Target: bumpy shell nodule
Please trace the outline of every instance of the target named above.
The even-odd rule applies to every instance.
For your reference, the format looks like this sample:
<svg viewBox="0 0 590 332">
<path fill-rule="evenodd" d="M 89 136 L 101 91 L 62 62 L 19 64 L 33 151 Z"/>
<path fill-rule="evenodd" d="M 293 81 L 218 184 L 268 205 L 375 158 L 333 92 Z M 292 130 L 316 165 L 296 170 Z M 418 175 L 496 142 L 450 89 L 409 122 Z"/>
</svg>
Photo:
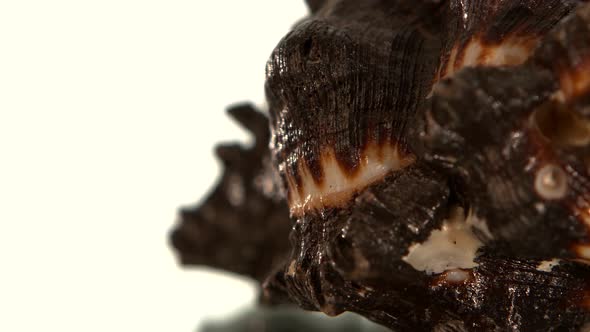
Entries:
<svg viewBox="0 0 590 332">
<path fill-rule="evenodd" d="M 590 329 L 590 4 L 573 0 L 448 0 L 382 1 L 329 0 L 308 2 L 311 16 L 297 24 L 275 49 L 268 62 L 266 87 L 270 129 L 261 140 L 269 142 L 270 150 L 263 143 L 257 151 L 236 153 L 237 165 L 253 165 L 237 176 L 249 183 L 255 173 L 281 187 L 266 196 L 254 185 L 245 192 L 261 210 L 242 205 L 222 207 L 232 196 L 227 173 L 219 190 L 201 206 L 185 216 L 173 239 L 182 257 L 201 257 L 215 245 L 204 240 L 208 234 L 228 240 L 226 252 L 253 247 L 250 264 L 219 258 L 195 260 L 264 279 L 262 299 L 272 303 L 290 303 L 332 315 L 351 310 L 397 331 L 582 331 Z M 268 231 L 274 222 L 286 222 L 291 214 L 290 249 L 278 243 L 266 246 L 229 230 L 253 232 L 271 243 L 287 233 Z M 203 227 L 217 220 L 224 227 L 204 231 Z M 285 193 L 286 204 L 276 200 L 277 192 Z M 270 259 L 267 249 L 276 247 L 277 257 Z M 276 207 L 283 217 L 269 217 Z M 197 251 L 194 239 L 206 244 Z"/>
</svg>

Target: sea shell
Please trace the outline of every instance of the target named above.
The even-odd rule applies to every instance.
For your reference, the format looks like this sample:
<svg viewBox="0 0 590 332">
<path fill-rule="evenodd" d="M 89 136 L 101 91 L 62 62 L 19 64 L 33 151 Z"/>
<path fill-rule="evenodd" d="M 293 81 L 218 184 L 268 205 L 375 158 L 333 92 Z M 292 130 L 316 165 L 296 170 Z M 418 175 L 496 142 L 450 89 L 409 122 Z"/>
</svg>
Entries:
<svg viewBox="0 0 590 332">
<path fill-rule="evenodd" d="M 199 206 L 182 209 L 179 215 L 180 223 L 171 235 L 171 242 L 178 252 L 181 263 L 187 265 L 207 265 L 249 276 L 262 282 L 276 266 L 282 262 L 289 250 L 288 235 L 291 228 L 288 216 L 288 209 L 284 201 L 279 200 L 270 162 L 268 146 L 269 137 L 268 122 L 266 117 L 249 104 L 231 106 L 228 113 L 255 136 L 254 146 L 248 147 L 237 144 L 225 144 L 217 147 L 216 152 L 224 167 L 224 173 L 215 188 Z"/>
<path fill-rule="evenodd" d="M 294 303 L 303 308 L 334 315 L 351 310 L 397 331 L 583 331 L 590 328 L 590 4 L 573 0 L 447 0 L 383 1 L 328 0 L 309 1 L 311 16 L 297 24 L 275 49 L 268 62 L 266 86 L 270 125 L 269 150 L 260 143 L 256 155 L 237 154 L 239 159 L 277 187 L 266 197 L 256 190 L 247 191 L 257 203 L 265 206 L 264 213 L 241 214 L 248 204 L 238 206 L 235 220 L 258 220 L 242 225 L 233 224 L 232 234 L 252 232 L 273 241 L 284 234 L 267 229 L 272 223 L 291 219 L 290 251 L 277 243 L 277 259 L 268 260 L 267 246 L 252 255 L 264 258 L 259 267 L 254 264 L 235 270 L 263 280 L 263 300 L 273 303 Z M 210 219 L 224 221 L 234 208 L 227 199 L 210 210 L 208 201 L 194 213 L 229 209 Z M 190 247 L 186 217 L 175 237 Z M 285 216 L 267 219 L 266 215 L 275 207 Z M 225 267 L 226 261 L 213 259 L 208 264 Z M 224 197 L 231 197 L 231 190 L 224 190 Z M 239 235 L 229 240 L 242 243 Z M 195 228 L 203 222 L 189 222 Z M 207 247 L 192 252 L 207 252 Z"/>
</svg>

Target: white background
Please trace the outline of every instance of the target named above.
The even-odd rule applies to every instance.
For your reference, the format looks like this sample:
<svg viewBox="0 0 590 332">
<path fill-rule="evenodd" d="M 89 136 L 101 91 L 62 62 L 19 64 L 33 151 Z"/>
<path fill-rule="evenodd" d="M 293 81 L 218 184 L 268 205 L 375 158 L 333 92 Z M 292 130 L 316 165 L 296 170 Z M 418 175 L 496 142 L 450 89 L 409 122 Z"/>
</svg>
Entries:
<svg viewBox="0 0 590 332">
<path fill-rule="evenodd" d="M 126 0 L 85 1 L 81 0 L 0 0 L 0 331 L 193 331 L 203 317 L 220 317 L 225 312 L 237 310 L 254 300 L 253 283 L 206 272 L 179 268 L 166 240 L 179 206 L 194 203 L 211 188 L 220 169 L 211 152 L 216 141 L 247 140 L 247 136 L 224 115 L 224 107 L 233 102 L 247 100 L 263 103 L 264 63 L 276 43 L 306 11 L 303 0 L 228 1 Z"/>
</svg>

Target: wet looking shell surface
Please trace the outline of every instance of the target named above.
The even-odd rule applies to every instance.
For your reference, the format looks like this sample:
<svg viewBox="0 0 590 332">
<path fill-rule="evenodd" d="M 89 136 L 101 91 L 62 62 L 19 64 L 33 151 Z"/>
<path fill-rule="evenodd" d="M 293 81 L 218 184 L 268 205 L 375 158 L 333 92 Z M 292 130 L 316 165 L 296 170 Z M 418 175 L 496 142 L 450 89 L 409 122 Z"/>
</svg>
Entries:
<svg viewBox="0 0 590 332">
<path fill-rule="evenodd" d="M 256 278 L 261 283 L 261 302 L 272 305 L 288 303 L 334 316 L 351 310 L 395 331 L 586 331 L 590 329 L 590 4 L 576 0 L 412 0 L 384 1 L 329 0 L 308 2 L 311 13 L 281 40 L 271 55 L 266 70 L 267 115 L 248 105 L 234 106 L 229 113 L 256 136 L 254 146 L 222 145 L 216 149 L 226 169 L 214 192 L 198 206 L 183 209 L 171 239 L 182 263 L 213 266 Z"/>
</svg>

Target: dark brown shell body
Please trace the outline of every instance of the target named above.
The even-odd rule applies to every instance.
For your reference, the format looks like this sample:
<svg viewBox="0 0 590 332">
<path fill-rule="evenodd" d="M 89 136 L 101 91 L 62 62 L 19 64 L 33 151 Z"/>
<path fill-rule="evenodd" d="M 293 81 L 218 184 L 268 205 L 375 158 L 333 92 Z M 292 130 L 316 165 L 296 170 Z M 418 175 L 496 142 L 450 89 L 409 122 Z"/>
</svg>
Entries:
<svg viewBox="0 0 590 332">
<path fill-rule="evenodd" d="M 278 175 L 274 196 L 264 196 L 254 185 L 247 193 L 255 202 L 244 203 L 211 218 L 221 225 L 247 220 L 248 226 L 232 226 L 258 235 L 251 265 L 244 266 L 240 260 L 213 260 L 209 263 L 264 279 L 262 300 L 273 303 L 295 303 L 304 308 L 333 315 L 351 310 L 398 331 L 581 331 L 590 327 L 590 5 L 575 0 L 452 1 L 340 1 L 309 1 L 312 13 L 281 41 L 269 59 L 266 87 L 270 119 L 270 133 L 259 134 L 260 141 L 270 141 L 270 151 L 261 143 L 251 157 L 240 152 L 236 157 L 253 169 L 238 176 L 250 180 L 254 173 L 273 180 L 268 157 Z M 185 217 L 183 225 L 175 234 L 174 242 L 186 259 L 188 251 L 200 257 L 207 249 L 187 251 L 193 240 L 188 234 L 205 223 Z M 287 230 L 271 231 L 269 225 L 286 221 L 291 212 L 290 248 L 278 243 L 264 246 L 262 239 L 286 238 Z M 223 209 L 232 194 L 230 190 L 222 190 L 193 213 Z M 227 250 L 242 250 L 244 243 L 236 232 L 227 239 L 233 243 Z M 269 260 L 267 248 L 275 248 L 276 257 Z M 287 205 L 275 199 L 286 194 Z M 249 203 L 265 208 L 251 210 Z"/>
</svg>

